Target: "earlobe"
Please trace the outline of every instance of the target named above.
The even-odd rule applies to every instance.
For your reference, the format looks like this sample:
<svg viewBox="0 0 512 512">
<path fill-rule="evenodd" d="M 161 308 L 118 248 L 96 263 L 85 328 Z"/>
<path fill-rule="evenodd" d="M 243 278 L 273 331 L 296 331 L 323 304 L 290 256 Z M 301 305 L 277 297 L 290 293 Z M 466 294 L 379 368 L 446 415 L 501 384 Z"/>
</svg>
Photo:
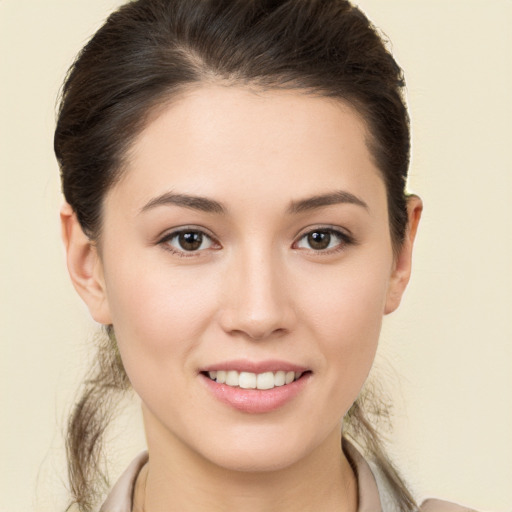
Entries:
<svg viewBox="0 0 512 512">
<path fill-rule="evenodd" d="M 99 323 L 107 325 L 112 323 L 106 294 L 102 263 L 95 244 L 83 231 L 74 211 L 69 204 L 65 203 L 62 207 L 60 213 L 62 238 L 65 246 L 68 271 L 72 282 L 76 290 L 86 304 L 93 318 Z"/>
<path fill-rule="evenodd" d="M 388 314 L 397 309 L 410 278 L 412 263 L 412 252 L 415 238 L 423 207 L 421 199 L 415 195 L 410 195 L 407 203 L 408 215 L 408 225 L 405 239 L 398 253 L 395 258 L 393 269 L 389 284 L 385 307 L 384 314 Z"/>
</svg>

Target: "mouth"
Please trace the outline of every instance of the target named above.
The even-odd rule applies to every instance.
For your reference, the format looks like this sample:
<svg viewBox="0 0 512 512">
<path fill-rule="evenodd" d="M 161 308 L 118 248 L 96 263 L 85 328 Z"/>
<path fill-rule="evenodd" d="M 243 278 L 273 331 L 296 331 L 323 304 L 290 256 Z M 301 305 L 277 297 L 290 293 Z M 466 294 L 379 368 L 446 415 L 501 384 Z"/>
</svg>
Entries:
<svg viewBox="0 0 512 512">
<path fill-rule="evenodd" d="M 246 389 L 269 390 L 278 387 L 286 386 L 300 379 L 307 374 L 312 373 L 309 371 L 291 371 L 279 370 L 274 372 L 270 371 L 260 373 L 256 373 L 244 371 L 228 370 L 215 370 L 200 372 L 205 376 L 211 380 L 219 384 L 223 384 L 230 387 Z"/>
<path fill-rule="evenodd" d="M 296 400 L 297 396 L 302 395 L 309 386 L 313 372 L 307 367 L 280 360 L 251 361 L 247 360 L 231 360 L 201 368 L 199 374 L 206 388 L 212 396 L 222 403 L 240 412 L 254 414 L 268 413 L 279 409 Z"/>
</svg>

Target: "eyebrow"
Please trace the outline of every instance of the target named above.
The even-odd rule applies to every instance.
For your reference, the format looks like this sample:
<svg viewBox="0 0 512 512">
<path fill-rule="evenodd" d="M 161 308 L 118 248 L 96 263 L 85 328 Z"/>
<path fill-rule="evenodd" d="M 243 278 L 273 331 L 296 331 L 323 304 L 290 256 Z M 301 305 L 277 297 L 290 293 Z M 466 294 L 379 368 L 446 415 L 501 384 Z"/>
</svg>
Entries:
<svg viewBox="0 0 512 512">
<path fill-rule="evenodd" d="M 141 208 L 141 213 L 159 206 L 163 206 L 174 205 L 210 213 L 221 214 L 226 214 L 226 208 L 219 202 L 205 197 L 168 192 L 152 199 Z M 368 209 L 368 205 L 361 199 L 349 192 L 345 191 L 337 191 L 335 192 L 317 195 L 297 201 L 292 201 L 287 210 L 287 214 L 296 214 L 332 205 L 341 204 L 353 204 Z"/>
<path fill-rule="evenodd" d="M 195 196 L 184 194 L 178 194 L 170 192 L 161 195 L 151 200 L 140 209 L 141 213 L 158 206 L 171 205 L 175 205 L 210 213 L 225 214 L 226 210 L 222 204 L 214 200 L 199 196 Z"/>
<path fill-rule="evenodd" d="M 368 205 L 361 199 L 349 192 L 345 191 L 335 191 L 337 192 L 323 194 L 303 199 L 304 200 L 293 201 L 288 209 L 288 214 L 295 214 L 320 208 L 327 206 L 339 204 L 353 204 L 369 210 Z"/>
</svg>

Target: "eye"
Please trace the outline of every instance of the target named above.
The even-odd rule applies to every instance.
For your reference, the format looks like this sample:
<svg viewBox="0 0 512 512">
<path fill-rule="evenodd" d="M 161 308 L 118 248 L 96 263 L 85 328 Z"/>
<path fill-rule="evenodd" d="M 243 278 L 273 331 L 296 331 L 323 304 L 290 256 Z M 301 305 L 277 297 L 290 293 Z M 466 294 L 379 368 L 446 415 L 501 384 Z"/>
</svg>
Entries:
<svg viewBox="0 0 512 512">
<path fill-rule="evenodd" d="M 164 244 L 167 248 L 173 252 L 180 253 L 186 253 L 197 252 L 208 249 L 213 248 L 215 244 L 214 240 L 204 232 L 196 229 L 183 229 L 168 234 L 160 240 L 159 244 Z"/>
<path fill-rule="evenodd" d="M 346 234 L 331 228 L 321 228 L 312 230 L 302 235 L 295 245 L 296 248 L 309 250 L 330 252 L 330 250 L 342 249 L 347 244 L 352 243 L 352 239 Z"/>
</svg>

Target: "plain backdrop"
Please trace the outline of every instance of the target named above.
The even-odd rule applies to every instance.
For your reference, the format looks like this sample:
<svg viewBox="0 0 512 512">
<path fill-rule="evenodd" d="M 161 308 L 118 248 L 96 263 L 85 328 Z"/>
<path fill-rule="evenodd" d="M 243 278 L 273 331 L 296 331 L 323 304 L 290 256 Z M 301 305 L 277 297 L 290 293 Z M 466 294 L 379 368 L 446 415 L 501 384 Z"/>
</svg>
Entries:
<svg viewBox="0 0 512 512">
<path fill-rule="evenodd" d="M 390 452 L 420 498 L 433 495 L 472 505 L 481 511 L 512 511 L 512 2 L 508 0 L 360 0 L 360 6 L 389 37 L 397 60 L 405 70 L 413 129 L 413 156 L 409 188 L 423 197 L 425 209 L 415 254 L 414 274 L 401 309 L 385 321 L 377 367 L 377 377 L 386 382 L 395 405 L 394 430 L 389 436 Z M 96 329 L 67 279 L 57 214 L 61 201 L 58 171 L 52 148 L 56 96 L 67 69 L 76 53 L 118 2 L 113 0 L 0 0 L 0 92 L 1 240 L 0 377 L 1 381 L 0 446 L 0 512 L 52 512 L 64 510 L 67 496 L 62 434 L 67 414 L 90 354 L 91 339 Z M 112 479 L 144 445 L 136 399 L 113 431 Z"/>
</svg>

